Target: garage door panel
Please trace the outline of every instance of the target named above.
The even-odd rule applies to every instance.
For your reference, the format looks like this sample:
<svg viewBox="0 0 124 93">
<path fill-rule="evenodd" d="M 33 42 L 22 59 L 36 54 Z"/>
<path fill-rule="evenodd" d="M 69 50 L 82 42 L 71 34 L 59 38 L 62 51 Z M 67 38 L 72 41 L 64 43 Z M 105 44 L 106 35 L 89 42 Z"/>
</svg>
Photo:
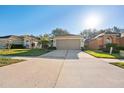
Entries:
<svg viewBox="0 0 124 93">
<path fill-rule="evenodd" d="M 69 40 L 64 40 L 66 39 L 62 40 L 58 40 L 56 41 L 56 45 L 57 49 L 80 49 L 80 40 L 73 39 Z"/>
</svg>

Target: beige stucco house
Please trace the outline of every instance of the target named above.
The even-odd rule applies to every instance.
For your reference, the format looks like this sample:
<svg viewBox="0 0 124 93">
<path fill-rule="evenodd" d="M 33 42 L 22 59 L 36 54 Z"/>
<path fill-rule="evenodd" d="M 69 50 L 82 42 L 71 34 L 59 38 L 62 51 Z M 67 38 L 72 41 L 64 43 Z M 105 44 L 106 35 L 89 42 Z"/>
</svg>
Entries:
<svg viewBox="0 0 124 93">
<path fill-rule="evenodd" d="M 58 49 L 81 49 L 79 48 L 84 47 L 84 42 L 83 38 L 79 35 L 66 35 L 64 36 L 58 36 L 54 37 L 53 42 L 53 46 L 57 48 Z"/>
<path fill-rule="evenodd" d="M 11 35 L 7 36 L 4 36 L 0 37 L 0 48 L 7 48 L 7 44 L 10 43 L 17 45 L 23 44 L 23 39 L 17 36 Z"/>
<path fill-rule="evenodd" d="M 27 48 L 39 48 L 38 42 L 38 38 L 37 38 L 33 36 L 30 36 L 26 35 L 21 37 L 23 37 L 23 45 Z"/>
<path fill-rule="evenodd" d="M 10 35 L 8 36 L 4 36 L 0 37 L 0 48 L 7 48 L 7 43 L 13 44 L 16 45 L 22 45 L 26 48 L 35 48 L 39 47 L 38 44 L 38 39 L 36 37 L 32 36 L 24 35 L 26 36 L 20 36 Z"/>
</svg>

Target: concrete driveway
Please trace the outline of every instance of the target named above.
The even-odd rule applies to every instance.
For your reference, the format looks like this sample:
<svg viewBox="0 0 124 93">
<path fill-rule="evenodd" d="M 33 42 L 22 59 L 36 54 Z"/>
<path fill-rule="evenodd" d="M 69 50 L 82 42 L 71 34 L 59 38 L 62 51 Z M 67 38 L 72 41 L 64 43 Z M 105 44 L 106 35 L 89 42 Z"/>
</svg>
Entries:
<svg viewBox="0 0 124 93">
<path fill-rule="evenodd" d="M 67 87 L 77 87 L 75 88 L 82 87 L 93 87 L 91 88 L 98 87 L 124 87 L 124 69 L 122 69 L 120 68 L 109 64 L 103 60 L 95 58 L 79 50 L 56 50 L 54 51 L 49 53 L 41 56 L 37 58 L 33 58 L 27 59 L 27 61 L 3 67 L 0 68 L 0 87 L 23 87 L 53 87 L 51 88 L 60 87 L 60 88 Z"/>
<path fill-rule="evenodd" d="M 46 54 L 40 56 L 40 58 L 44 58 L 55 59 L 79 59 L 79 55 L 81 51 L 79 50 L 56 50 L 51 52 L 50 52 Z"/>
</svg>

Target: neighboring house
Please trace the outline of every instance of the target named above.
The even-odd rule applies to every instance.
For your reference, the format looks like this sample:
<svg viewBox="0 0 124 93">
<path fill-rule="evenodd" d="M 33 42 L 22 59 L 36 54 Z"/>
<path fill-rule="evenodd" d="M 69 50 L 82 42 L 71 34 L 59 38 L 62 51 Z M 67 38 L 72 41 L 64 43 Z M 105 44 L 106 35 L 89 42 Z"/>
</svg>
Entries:
<svg viewBox="0 0 124 93">
<path fill-rule="evenodd" d="M 26 36 L 22 36 L 23 40 L 23 45 L 27 48 L 39 48 L 40 47 L 38 43 L 38 41 L 39 39 L 33 36 L 32 36 L 24 35 Z"/>
<path fill-rule="evenodd" d="M 16 45 L 22 45 L 27 48 L 38 48 L 39 47 L 38 44 L 38 39 L 36 37 L 32 36 L 27 36 L 29 35 L 23 36 L 21 36 L 9 35 L 10 36 L 6 36 L 0 37 L 0 48 L 7 48 L 7 43 L 13 44 Z"/>
<path fill-rule="evenodd" d="M 112 32 L 106 33 L 107 32 L 100 34 L 93 38 L 87 41 L 85 44 L 89 49 L 100 49 L 105 48 L 106 44 L 111 43 L 116 44 L 120 46 L 124 46 L 124 38 L 122 34 L 121 35 L 117 33 Z"/>
<path fill-rule="evenodd" d="M 0 48 L 7 48 L 7 44 L 10 43 L 11 44 L 18 45 L 23 44 L 23 39 L 17 36 L 11 35 L 7 35 L 9 36 L 4 36 L 0 37 Z"/>
<path fill-rule="evenodd" d="M 66 35 L 62 36 L 58 36 L 54 37 L 53 42 L 53 46 L 57 48 L 58 49 L 81 49 L 79 48 L 84 47 L 83 38 L 79 35 Z"/>
</svg>

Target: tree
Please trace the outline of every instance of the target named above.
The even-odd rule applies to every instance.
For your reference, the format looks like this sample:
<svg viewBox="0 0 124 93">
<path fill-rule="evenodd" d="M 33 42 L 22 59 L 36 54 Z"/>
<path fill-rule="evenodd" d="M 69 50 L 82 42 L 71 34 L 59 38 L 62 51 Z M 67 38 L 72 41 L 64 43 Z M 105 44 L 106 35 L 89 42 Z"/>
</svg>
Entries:
<svg viewBox="0 0 124 93">
<path fill-rule="evenodd" d="M 82 36 L 86 39 L 89 39 L 94 37 L 95 35 L 96 37 L 96 31 L 97 33 L 96 29 L 92 30 L 90 29 L 86 29 L 84 30 L 79 34 Z"/>
<path fill-rule="evenodd" d="M 120 33 L 120 29 L 114 26 L 113 28 L 110 28 L 98 30 L 94 29 L 95 30 L 87 29 L 83 30 L 80 34 L 82 36 L 86 39 L 90 39 L 100 34 L 105 32 L 106 33 L 114 33 L 112 32 Z"/>
<path fill-rule="evenodd" d="M 6 45 L 7 49 L 11 49 L 12 44 L 12 40 L 7 40 Z"/>
<path fill-rule="evenodd" d="M 49 34 L 43 34 L 45 35 L 41 35 L 39 36 L 40 40 L 39 39 L 39 44 L 42 44 L 42 48 L 46 48 L 45 49 L 49 47 L 49 45 L 50 39 Z"/>
<path fill-rule="evenodd" d="M 69 32 L 60 28 L 57 28 L 52 31 L 52 35 L 55 36 L 68 35 L 69 33 Z"/>
<path fill-rule="evenodd" d="M 114 32 L 119 33 L 120 33 L 120 29 L 115 26 L 113 28 Z"/>
</svg>

